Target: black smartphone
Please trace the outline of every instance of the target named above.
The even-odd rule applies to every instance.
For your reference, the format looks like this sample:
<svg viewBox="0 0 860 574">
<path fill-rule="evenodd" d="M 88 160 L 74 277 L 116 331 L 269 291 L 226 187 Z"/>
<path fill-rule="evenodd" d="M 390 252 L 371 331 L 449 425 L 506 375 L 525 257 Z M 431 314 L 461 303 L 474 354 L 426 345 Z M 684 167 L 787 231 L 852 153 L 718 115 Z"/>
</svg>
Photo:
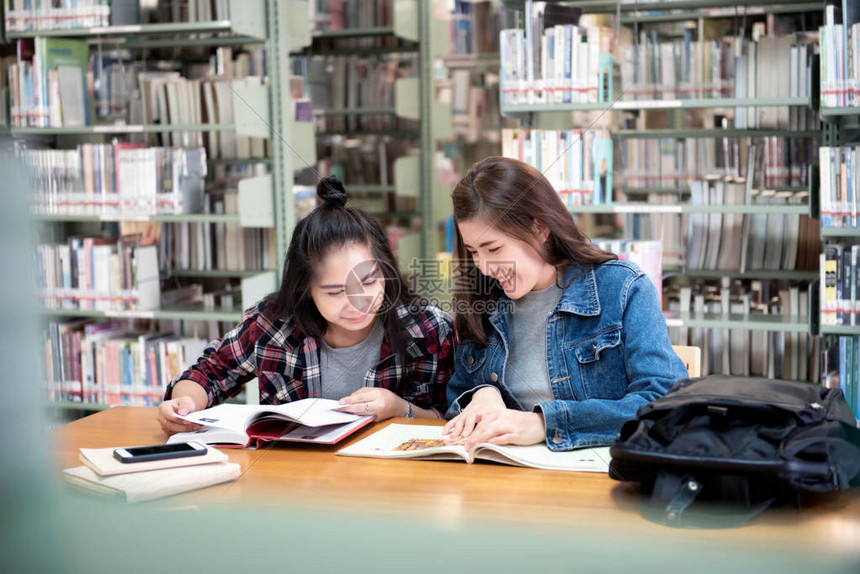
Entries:
<svg viewBox="0 0 860 574">
<path fill-rule="evenodd" d="M 124 463 L 130 463 L 150 461 L 184 457 L 199 456 L 205 455 L 207 451 L 207 447 L 201 443 L 192 441 L 186 443 L 164 444 L 135 447 L 119 448 L 114 450 L 114 458 Z"/>
</svg>

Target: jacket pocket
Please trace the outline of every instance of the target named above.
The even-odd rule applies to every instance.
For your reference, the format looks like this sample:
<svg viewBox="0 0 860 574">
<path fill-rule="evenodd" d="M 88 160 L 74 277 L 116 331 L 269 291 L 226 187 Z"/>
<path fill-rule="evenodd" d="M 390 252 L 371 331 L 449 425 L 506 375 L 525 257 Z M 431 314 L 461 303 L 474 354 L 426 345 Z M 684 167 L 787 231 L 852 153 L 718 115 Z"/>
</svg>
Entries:
<svg viewBox="0 0 860 574">
<path fill-rule="evenodd" d="M 473 345 L 469 344 L 470 345 L 465 345 L 458 350 L 459 362 L 465 372 L 471 375 L 477 372 L 484 364 L 486 360 L 487 348 L 477 350 Z"/>
<path fill-rule="evenodd" d="M 621 324 L 610 329 L 578 341 L 564 352 L 570 368 L 574 366 L 573 361 L 580 374 L 582 384 L 586 398 L 619 399 L 626 394 L 627 380 L 624 358 L 623 347 L 621 343 Z"/>
</svg>

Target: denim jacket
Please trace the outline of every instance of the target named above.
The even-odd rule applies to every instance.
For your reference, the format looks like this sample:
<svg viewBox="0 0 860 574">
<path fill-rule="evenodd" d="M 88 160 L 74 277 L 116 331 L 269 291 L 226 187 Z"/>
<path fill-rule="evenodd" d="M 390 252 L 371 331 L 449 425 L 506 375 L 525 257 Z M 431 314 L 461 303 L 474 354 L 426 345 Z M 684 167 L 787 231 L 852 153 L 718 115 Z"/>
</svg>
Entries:
<svg viewBox="0 0 860 574">
<path fill-rule="evenodd" d="M 654 285 L 638 266 L 628 261 L 612 260 L 595 267 L 567 266 L 562 285 L 566 286 L 556 308 L 548 315 L 546 323 L 547 351 L 546 361 L 554 400 L 535 405 L 535 411 L 543 414 L 546 426 L 546 444 L 550 449 L 559 451 L 612 443 L 624 422 L 634 417 L 638 408 L 663 395 L 676 381 L 688 377 L 685 366 L 672 349 Z M 507 313 L 498 311 L 489 318 L 494 330 L 488 333 L 488 345 L 482 348 L 471 342 L 461 342 L 455 353 L 455 373 L 448 383 L 447 392 L 450 407 L 446 416 L 452 419 L 468 404 L 474 391 L 483 386 L 494 386 L 499 390 L 507 407 L 524 410 L 504 385 L 509 339 L 509 318 Z"/>
</svg>

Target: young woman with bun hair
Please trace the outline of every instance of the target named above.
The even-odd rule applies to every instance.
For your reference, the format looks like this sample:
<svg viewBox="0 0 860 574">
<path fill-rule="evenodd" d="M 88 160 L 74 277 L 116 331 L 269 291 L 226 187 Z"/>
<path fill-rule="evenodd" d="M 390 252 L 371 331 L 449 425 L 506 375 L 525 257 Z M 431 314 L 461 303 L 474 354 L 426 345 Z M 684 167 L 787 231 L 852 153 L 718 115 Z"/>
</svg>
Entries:
<svg viewBox="0 0 860 574">
<path fill-rule="evenodd" d="M 434 304 L 419 305 L 419 299 L 403 280 L 386 236 L 377 222 L 361 210 L 348 205 L 345 188 L 335 176 L 321 180 L 316 189 L 322 203 L 295 226 L 286 257 L 280 289 L 246 311 L 241 322 L 221 339 L 213 341 L 194 365 L 170 382 L 158 412 L 158 421 L 167 433 L 188 431 L 196 428 L 177 416 L 211 407 L 238 393 L 245 383 L 257 377 L 261 404 L 279 404 L 311 397 L 339 399 L 344 412 L 374 416 L 378 421 L 397 416 L 441 418 L 446 411 L 446 383 L 452 374 L 454 361 L 454 332 L 451 318 Z"/>
</svg>

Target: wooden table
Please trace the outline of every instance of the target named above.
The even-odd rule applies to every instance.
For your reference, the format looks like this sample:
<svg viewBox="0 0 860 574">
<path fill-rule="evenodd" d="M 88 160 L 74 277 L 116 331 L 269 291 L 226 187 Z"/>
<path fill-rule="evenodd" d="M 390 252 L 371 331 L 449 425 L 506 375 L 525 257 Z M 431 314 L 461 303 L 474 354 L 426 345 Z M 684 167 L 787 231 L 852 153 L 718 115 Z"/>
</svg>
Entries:
<svg viewBox="0 0 860 574">
<path fill-rule="evenodd" d="M 241 464 L 243 474 L 236 482 L 166 499 L 160 505 L 205 505 L 224 502 L 268 506 L 274 503 L 289 508 L 394 517 L 421 516 L 422 523 L 449 529 L 465 529 L 474 524 L 504 525 L 531 530 L 609 532 L 642 540 L 706 543 L 714 548 L 745 546 L 764 551 L 810 555 L 860 555 L 860 488 L 843 494 L 811 497 L 799 513 L 792 510 L 770 510 L 745 527 L 719 530 L 674 529 L 649 522 L 640 515 L 636 489 L 600 474 L 547 471 L 481 463 L 386 460 L 335 456 L 335 451 L 391 423 L 386 422 L 368 427 L 336 448 L 287 443 L 260 450 L 224 449 L 232 461 Z M 77 453 L 79 447 L 92 448 L 161 443 L 167 439 L 155 421 L 155 408 L 116 407 L 70 423 L 53 431 L 55 459 L 59 468 L 79 465 Z M 431 421 L 393 419 L 401 424 L 435 424 Z"/>
</svg>

